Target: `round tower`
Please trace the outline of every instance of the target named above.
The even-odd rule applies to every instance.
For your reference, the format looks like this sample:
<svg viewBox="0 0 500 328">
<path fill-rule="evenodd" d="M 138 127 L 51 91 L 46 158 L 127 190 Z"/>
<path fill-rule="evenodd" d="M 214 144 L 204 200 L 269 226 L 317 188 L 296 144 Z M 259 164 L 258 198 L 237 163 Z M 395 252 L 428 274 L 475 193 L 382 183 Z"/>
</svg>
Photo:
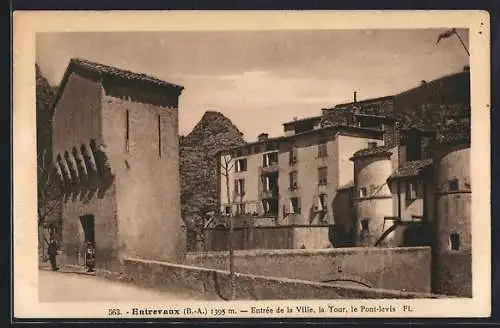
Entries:
<svg viewBox="0 0 500 328">
<path fill-rule="evenodd" d="M 378 239 L 392 224 L 386 222 L 386 218 L 393 216 L 393 204 L 391 192 L 387 184 L 387 180 L 393 170 L 393 166 L 391 158 L 392 154 L 389 147 L 373 147 L 357 151 L 351 159 L 354 163 L 355 204 L 356 218 L 355 226 L 356 240 L 356 246 L 373 247 Z M 393 236 L 389 235 L 385 240 L 385 245 L 390 244 Z"/>
<path fill-rule="evenodd" d="M 434 250 L 434 289 L 435 293 L 466 297 L 472 297 L 471 218 L 470 144 L 469 136 L 460 137 L 449 137 L 445 140 L 440 142 L 435 148 L 434 157 L 436 208 L 436 231 Z"/>
</svg>

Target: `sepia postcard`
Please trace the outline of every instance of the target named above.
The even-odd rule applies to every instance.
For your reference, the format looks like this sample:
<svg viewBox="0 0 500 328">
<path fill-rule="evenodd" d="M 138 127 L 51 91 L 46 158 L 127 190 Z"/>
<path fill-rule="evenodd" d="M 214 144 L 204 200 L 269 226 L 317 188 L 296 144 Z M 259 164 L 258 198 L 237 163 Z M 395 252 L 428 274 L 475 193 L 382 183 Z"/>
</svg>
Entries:
<svg viewBox="0 0 500 328">
<path fill-rule="evenodd" d="M 26 11 L 13 13 L 13 293 L 15 318 L 199 319 L 256 318 L 397 318 L 486 317 L 491 313 L 490 176 L 490 37 L 488 13 L 479 11 L 371 11 L 133 12 Z"/>
</svg>

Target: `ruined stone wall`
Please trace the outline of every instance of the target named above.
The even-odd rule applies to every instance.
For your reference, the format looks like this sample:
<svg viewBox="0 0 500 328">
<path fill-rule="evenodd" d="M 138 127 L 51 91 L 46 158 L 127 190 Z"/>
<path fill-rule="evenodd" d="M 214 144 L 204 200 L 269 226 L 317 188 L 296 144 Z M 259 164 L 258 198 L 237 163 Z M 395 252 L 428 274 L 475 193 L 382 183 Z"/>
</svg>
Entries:
<svg viewBox="0 0 500 328">
<path fill-rule="evenodd" d="M 234 126 L 230 120 L 219 112 L 207 111 L 189 134 L 180 140 L 180 159 L 182 216 L 188 226 L 198 226 L 197 217 L 201 216 L 203 212 L 215 210 L 219 202 L 219 196 L 221 192 L 220 187 L 222 180 L 219 175 L 219 162 L 216 155 L 218 151 L 232 147 L 244 144 L 245 142 L 240 131 Z M 230 181 L 230 187 L 233 188 L 234 181 Z"/>
</svg>

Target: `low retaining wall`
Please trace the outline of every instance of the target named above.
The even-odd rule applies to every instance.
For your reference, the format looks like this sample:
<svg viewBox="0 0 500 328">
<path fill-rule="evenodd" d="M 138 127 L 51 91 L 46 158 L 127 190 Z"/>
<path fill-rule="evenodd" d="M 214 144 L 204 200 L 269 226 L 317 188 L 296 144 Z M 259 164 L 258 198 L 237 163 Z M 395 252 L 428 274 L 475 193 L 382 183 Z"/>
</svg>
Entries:
<svg viewBox="0 0 500 328">
<path fill-rule="evenodd" d="M 386 289 L 427 293 L 431 291 L 431 249 L 427 247 L 387 248 L 353 248 L 323 249 L 319 250 L 266 250 L 236 251 L 234 257 L 235 272 L 275 277 L 282 277 L 319 282 L 335 281 Z M 229 268 L 228 252 L 207 252 L 205 253 L 189 253 L 184 264 L 214 269 L 225 270 Z"/>
<path fill-rule="evenodd" d="M 438 296 L 426 293 L 412 293 L 361 287 L 355 287 L 305 281 L 284 278 L 270 277 L 241 273 L 236 275 L 236 298 L 240 300 L 328 299 L 379 299 L 383 298 L 398 299 L 425 298 L 438 298 Z M 230 273 L 225 271 L 175 264 L 164 262 L 135 259 L 125 259 L 123 263 L 123 272 L 120 279 L 131 282 L 143 287 L 172 291 L 190 291 L 203 294 L 218 295 L 220 299 L 227 299 L 230 291 Z"/>
</svg>

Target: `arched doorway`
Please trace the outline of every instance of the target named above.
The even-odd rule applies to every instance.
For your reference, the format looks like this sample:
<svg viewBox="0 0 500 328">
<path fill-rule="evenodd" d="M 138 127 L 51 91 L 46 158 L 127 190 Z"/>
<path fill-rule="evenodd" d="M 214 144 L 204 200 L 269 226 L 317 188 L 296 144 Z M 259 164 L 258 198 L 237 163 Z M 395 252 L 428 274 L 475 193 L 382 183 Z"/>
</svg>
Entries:
<svg viewBox="0 0 500 328">
<path fill-rule="evenodd" d="M 80 221 L 84 234 L 85 256 L 85 265 L 88 271 L 93 271 L 95 267 L 95 218 L 93 214 L 87 214 L 80 217 Z"/>
</svg>

